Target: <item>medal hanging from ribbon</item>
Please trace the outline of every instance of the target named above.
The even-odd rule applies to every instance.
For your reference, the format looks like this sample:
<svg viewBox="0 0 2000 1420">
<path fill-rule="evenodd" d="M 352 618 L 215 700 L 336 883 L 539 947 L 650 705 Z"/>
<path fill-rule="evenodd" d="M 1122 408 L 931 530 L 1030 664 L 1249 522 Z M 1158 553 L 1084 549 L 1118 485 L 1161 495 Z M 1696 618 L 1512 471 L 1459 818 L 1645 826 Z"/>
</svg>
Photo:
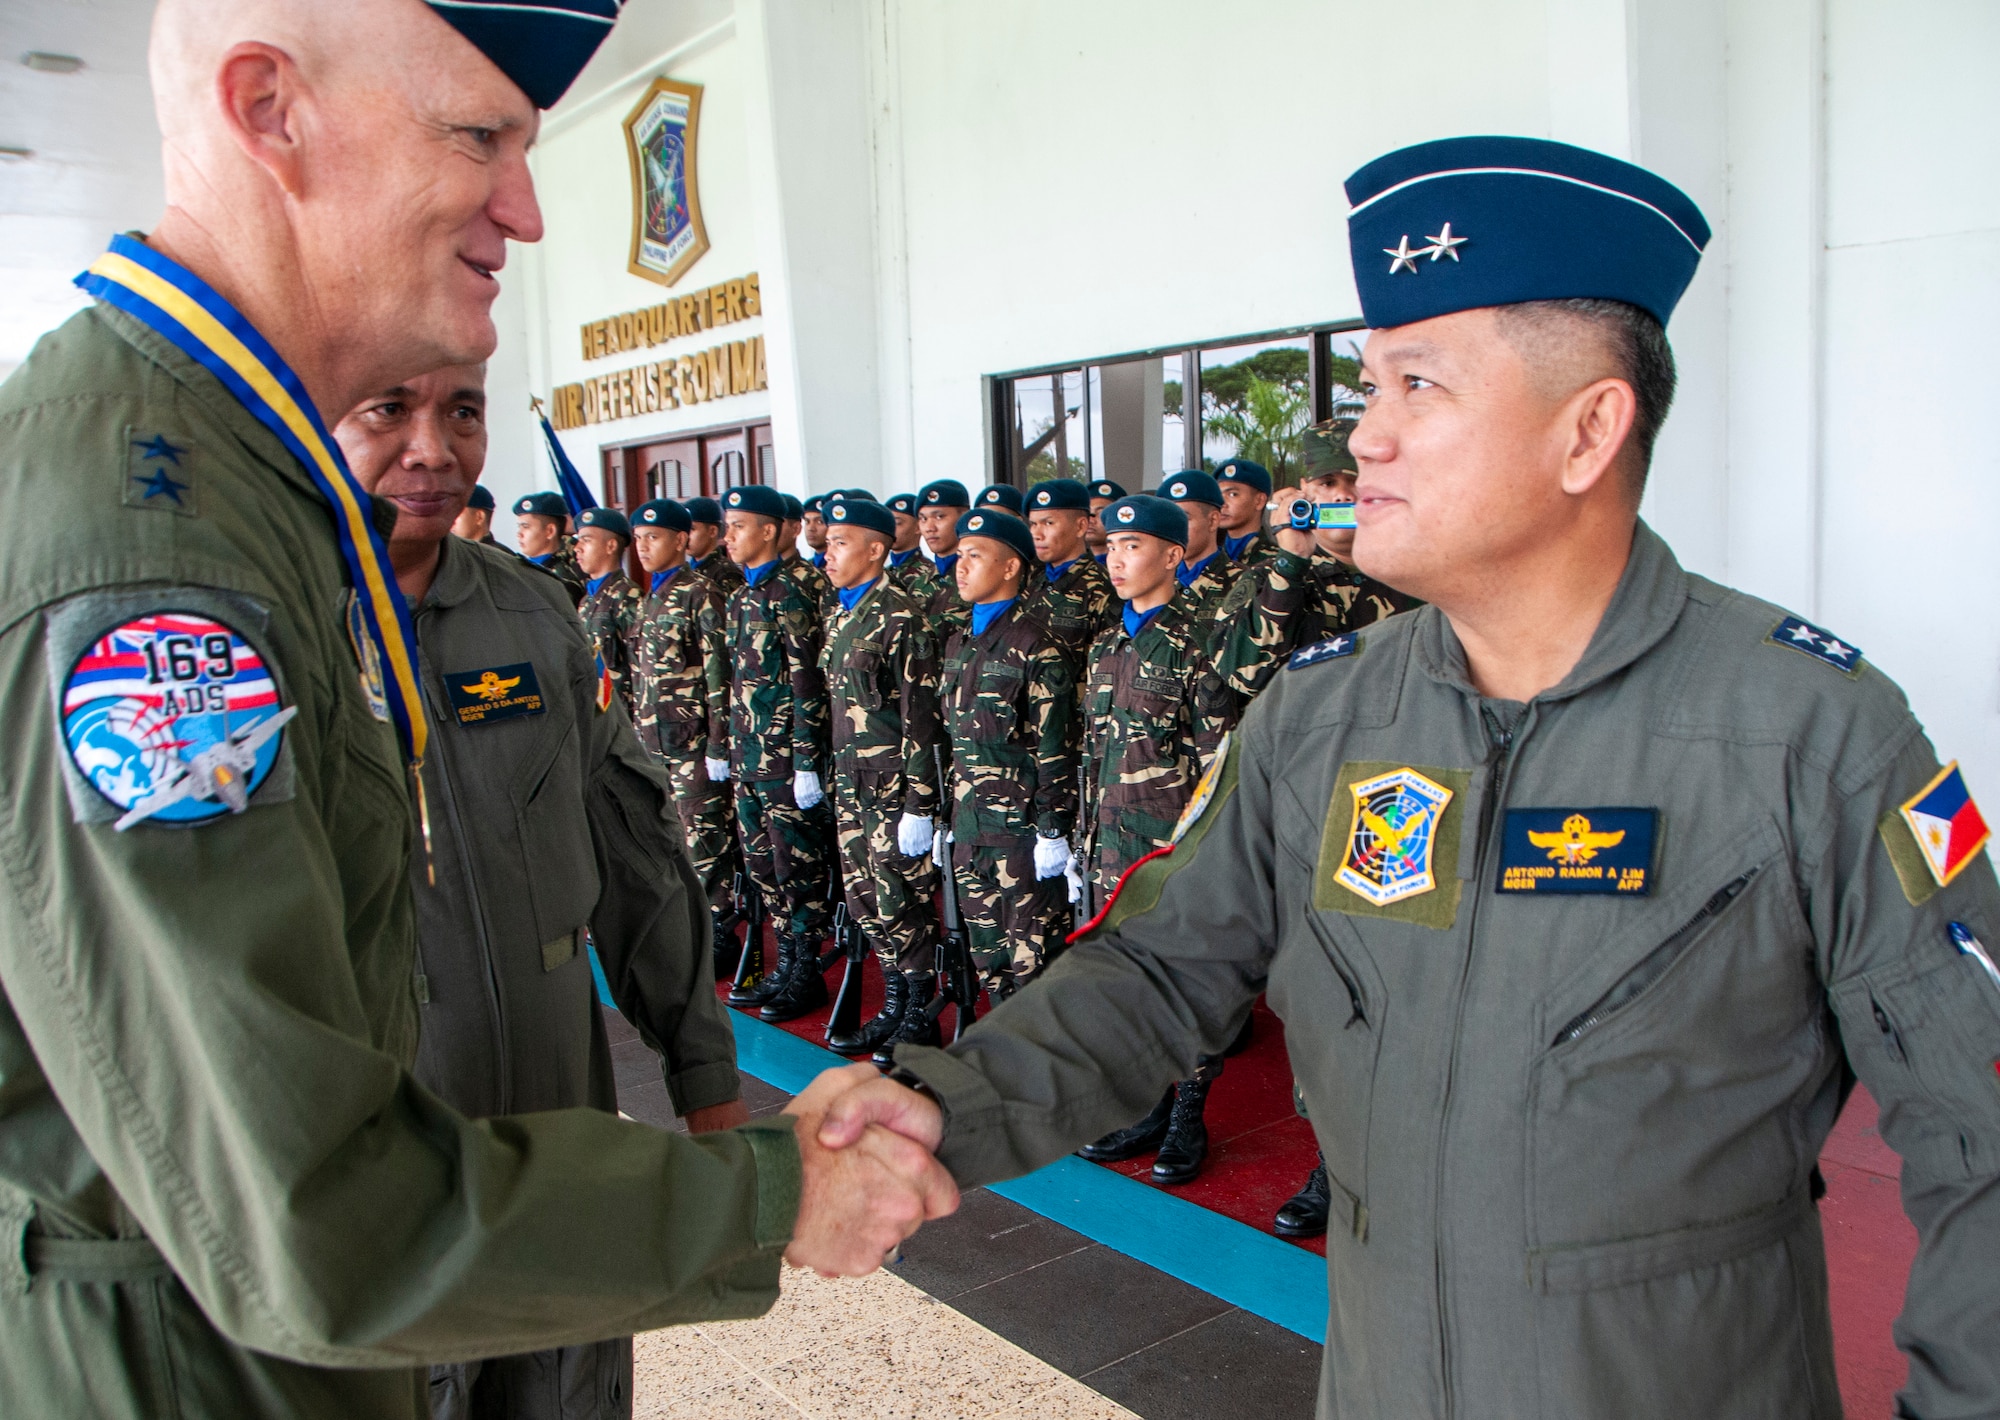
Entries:
<svg viewBox="0 0 2000 1420">
<path fill-rule="evenodd" d="M 370 517 L 371 499 L 354 478 L 298 377 L 248 320 L 198 276 L 137 240 L 121 234 L 75 283 L 88 294 L 120 309 L 162 335 L 214 374 L 252 415 L 272 431 L 304 466 L 330 505 L 340 546 L 355 593 L 355 608 L 381 664 L 383 695 L 411 770 L 428 859 L 431 836 L 420 770 L 429 735 L 418 683 L 416 641 L 409 611 L 390 566 L 386 545 Z"/>
</svg>

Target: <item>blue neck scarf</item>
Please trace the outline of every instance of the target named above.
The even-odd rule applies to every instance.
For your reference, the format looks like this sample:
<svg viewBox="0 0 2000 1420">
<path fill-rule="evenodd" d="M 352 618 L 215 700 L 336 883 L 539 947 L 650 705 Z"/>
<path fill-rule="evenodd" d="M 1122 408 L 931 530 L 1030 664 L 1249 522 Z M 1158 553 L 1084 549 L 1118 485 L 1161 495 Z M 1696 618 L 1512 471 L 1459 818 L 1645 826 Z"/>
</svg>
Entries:
<svg viewBox="0 0 2000 1420">
<path fill-rule="evenodd" d="M 652 574 L 650 589 L 651 594 L 657 594 L 660 590 L 680 569 L 680 565 Z"/>
<path fill-rule="evenodd" d="M 1136 610 L 1128 600 L 1123 606 L 1123 624 L 1128 638 L 1136 638 L 1165 607 L 1166 603 L 1143 612 Z"/>
<path fill-rule="evenodd" d="M 1232 561 L 1240 560 L 1243 554 L 1258 535 L 1255 532 L 1238 537 L 1225 536 L 1223 543 L 1223 550 Z"/>
<path fill-rule="evenodd" d="M 892 551 L 889 555 L 889 566 L 899 569 L 918 553 L 914 549 L 902 552 Z"/>
<path fill-rule="evenodd" d="M 753 587 L 760 585 L 780 564 L 781 559 L 775 559 L 753 567 L 743 568 L 746 583 Z"/>
<path fill-rule="evenodd" d="M 1016 598 L 1009 598 L 1001 601 L 975 604 L 972 609 L 971 622 L 971 631 L 975 637 L 983 634 L 994 621 L 1015 603 Z"/>
<path fill-rule="evenodd" d="M 1189 586 L 1200 576 L 1202 572 L 1219 554 L 1212 552 L 1198 563 L 1190 565 L 1184 561 L 1177 570 L 1177 578 L 1182 586 Z"/>
<path fill-rule="evenodd" d="M 809 559 L 814 568 L 818 570 L 824 570 L 826 562 L 825 554 L 820 552 L 814 552 Z"/>
<path fill-rule="evenodd" d="M 1045 572 L 1049 583 L 1054 584 L 1075 563 L 1076 558 L 1058 565 L 1045 565 Z"/>
<path fill-rule="evenodd" d="M 1093 554 L 1094 560 L 1101 566 L 1107 565 L 1108 553 Z"/>
<path fill-rule="evenodd" d="M 533 564 L 546 567 L 553 560 L 554 554 L 543 554 L 528 558 Z"/>
<path fill-rule="evenodd" d="M 586 590 L 588 595 L 595 595 L 612 574 L 608 573 L 595 578 L 586 580 Z"/>
<path fill-rule="evenodd" d="M 852 611 L 859 602 L 876 584 L 881 579 L 878 577 L 851 589 L 835 589 L 845 611 Z"/>
<path fill-rule="evenodd" d="M 942 577 L 951 578 L 959 554 L 953 553 L 938 557 L 936 563 L 938 574 Z"/>
</svg>

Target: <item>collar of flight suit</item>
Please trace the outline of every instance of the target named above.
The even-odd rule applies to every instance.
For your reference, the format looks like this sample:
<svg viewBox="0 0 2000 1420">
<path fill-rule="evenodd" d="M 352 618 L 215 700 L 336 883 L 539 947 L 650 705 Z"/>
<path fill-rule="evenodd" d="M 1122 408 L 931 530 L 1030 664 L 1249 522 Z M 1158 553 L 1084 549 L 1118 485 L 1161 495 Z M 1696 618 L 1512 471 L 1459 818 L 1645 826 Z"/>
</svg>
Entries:
<svg viewBox="0 0 2000 1420">
<path fill-rule="evenodd" d="M 1541 703 L 1571 698 L 1627 668 L 1666 637 L 1680 617 L 1687 600 L 1689 578 L 1663 540 L 1641 520 L 1636 522 L 1630 555 L 1613 596 L 1582 657 L 1563 680 L 1534 698 Z M 1421 619 L 1413 637 L 1417 665 L 1433 680 L 1475 697 L 1480 693 L 1470 682 L 1463 647 L 1445 614 L 1429 604 L 1413 613 Z"/>
<path fill-rule="evenodd" d="M 442 544 L 439 563 L 431 585 L 419 606 L 443 609 L 458 606 L 474 593 L 478 579 L 476 561 L 479 555 L 469 546 L 454 546 L 464 540 L 448 533 Z"/>
</svg>

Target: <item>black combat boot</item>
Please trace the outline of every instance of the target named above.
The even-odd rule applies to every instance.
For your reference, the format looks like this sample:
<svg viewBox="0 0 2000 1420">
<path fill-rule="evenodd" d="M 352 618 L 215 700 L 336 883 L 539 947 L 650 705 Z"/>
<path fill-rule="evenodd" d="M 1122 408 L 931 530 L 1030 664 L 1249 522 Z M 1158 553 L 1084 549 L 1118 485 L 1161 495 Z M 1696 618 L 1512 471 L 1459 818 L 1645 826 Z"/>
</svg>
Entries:
<svg viewBox="0 0 2000 1420">
<path fill-rule="evenodd" d="M 1152 1111 L 1137 1123 L 1109 1134 L 1077 1151 L 1082 1158 L 1098 1163 L 1111 1163 L 1126 1160 L 1157 1149 L 1167 1134 L 1170 1114 L 1175 1100 L 1175 1090 L 1169 1089 Z"/>
<path fill-rule="evenodd" d="M 795 954 L 795 939 L 787 931 L 776 934 L 777 954 L 774 963 L 767 954 L 764 958 L 764 971 L 755 983 L 742 990 L 732 990 L 728 998 L 728 1005 L 746 1010 L 759 1008 L 777 994 L 790 974 Z"/>
<path fill-rule="evenodd" d="M 930 1017 L 928 1008 L 935 994 L 936 981 L 935 974 L 930 972 L 911 972 L 905 974 L 909 994 L 903 1016 L 895 1031 L 876 1049 L 871 1059 L 880 1068 L 887 1069 L 893 1065 L 893 1051 L 896 1045 L 907 1043 L 931 1046 L 940 1045 L 940 1036 L 935 1018 Z"/>
<path fill-rule="evenodd" d="M 772 1023 L 781 1023 L 806 1015 L 827 1004 L 829 997 L 816 946 L 811 939 L 793 938 L 791 968 L 781 979 L 776 990 L 762 1005 L 758 1013 L 760 1019 Z"/>
<path fill-rule="evenodd" d="M 733 979 L 742 952 L 742 941 L 737 932 L 742 920 L 731 909 L 711 907 L 713 972 L 715 980 L 721 982 Z"/>
<path fill-rule="evenodd" d="M 1203 1061 L 1203 1068 L 1192 1078 L 1176 1085 L 1168 1127 L 1151 1174 L 1154 1183 L 1176 1185 L 1192 1181 L 1200 1172 L 1208 1150 L 1208 1136 L 1204 1119 L 1205 1100 L 1214 1080 L 1220 1073 L 1220 1060 Z"/>
<path fill-rule="evenodd" d="M 1275 1216 L 1273 1228 L 1278 1235 L 1290 1238 L 1305 1238 L 1321 1236 L 1327 1231 L 1330 1202 L 1330 1188 L 1323 1152 L 1318 1157 L 1302 1189 L 1279 1208 Z"/>
<path fill-rule="evenodd" d="M 911 988 L 907 975 L 901 971 L 892 968 L 884 971 L 884 1001 L 879 1013 L 859 1026 L 853 1035 L 836 1035 L 829 1038 L 828 1047 L 838 1053 L 852 1056 L 871 1053 L 886 1043 L 901 1025 L 911 998 Z"/>
</svg>

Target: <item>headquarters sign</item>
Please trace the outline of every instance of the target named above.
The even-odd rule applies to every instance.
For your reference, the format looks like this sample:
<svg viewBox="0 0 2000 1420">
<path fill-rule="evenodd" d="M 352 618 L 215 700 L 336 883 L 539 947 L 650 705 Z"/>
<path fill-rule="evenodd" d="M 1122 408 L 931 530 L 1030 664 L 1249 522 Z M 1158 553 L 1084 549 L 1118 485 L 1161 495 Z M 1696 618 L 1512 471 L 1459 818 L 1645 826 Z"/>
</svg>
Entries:
<svg viewBox="0 0 2000 1420">
<path fill-rule="evenodd" d="M 701 218 L 696 169 L 697 137 L 701 87 L 661 78 L 654 80 L 624 123 L 632 183 L 633 225 L 629 271 L 670 287 L 709 247 Z"/>
</svg>

